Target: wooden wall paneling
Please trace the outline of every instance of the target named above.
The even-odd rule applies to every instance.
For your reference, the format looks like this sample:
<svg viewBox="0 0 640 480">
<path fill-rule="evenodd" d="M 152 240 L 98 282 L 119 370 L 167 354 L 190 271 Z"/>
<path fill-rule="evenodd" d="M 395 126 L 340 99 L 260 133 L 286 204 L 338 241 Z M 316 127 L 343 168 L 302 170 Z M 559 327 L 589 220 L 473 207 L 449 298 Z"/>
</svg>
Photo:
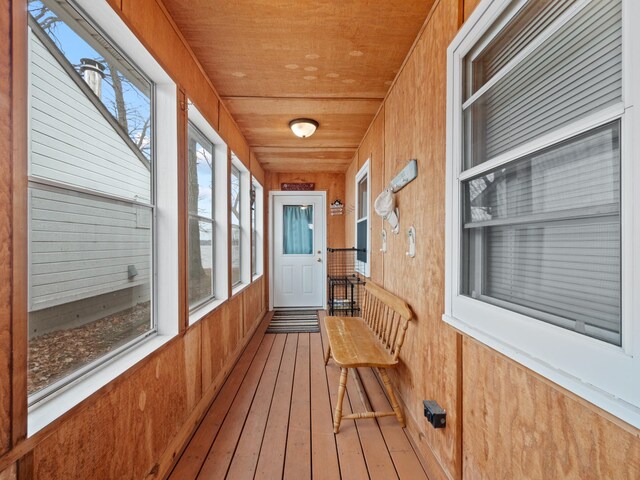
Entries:
<svg viewBox="0 0 640 480">
<path fill-rule="evenodd" d="M 264 302 L 265 278 L 263 274 L 255 283 L 259 283 L 259 289 L 258 287 L 259 296 L 257 305 L 258 309 L 258 319 L 261 320 L 267 312 L 265 306 Z"/>
<path fill-rule="evenodd" d="M 198 322 L 185 332 L 184 339 L 184 351 L 185 377 L 187 389 L 186 408 L 186 412 L 190 412 L 194 409 L 201 398 L 203 393 L 202 378 L 202 324 Z"/>
<path fill-rule="evenodd" d="M 402 352 L 403 363 L 392 376 L 406 407 L 408 422 L 426 457 L 432 452 L 449 476 L 456 479 L 461 477 L 461 447 L 459 442 L 460 400 L 457 396 L 460 371 L 456 333 L 444 325 L 441 318 L 444 307 L 444 258 L 446 131 L 446 48 L 457 32 L 459 2 L 455 0 L 441 0 L 434 9 L 411 55 L 406 62 L 385 103 L 384 138 L 385 184 L 412 158 L 418 159 L 418 177 L 396 195 L 400 213 L 400 236 L 388 235 L 388 253 L 384 255 L 384 287 L 407 301 L 416 313 L 416 321 L 409 326 L 417 331 L 407 337 L 407 342 Z M 425 420 L 422 413 L 422 399 L 435 399 L 448 412 L 446 429 L 433 429 Z M 416 258 L 410 258 L 405 255 L 408 245 L 406 231 L 413 224 L 417 231 Z"/>
<path fill-rule="evenodd" d="M 11 261 L 3 264 L 3 268 L 11 268 L 11 293 L 12 297 L 11 314 L 12 367 L 11 378 L 12 385 L 11 428 L 11 441 L 13 447 L 27 437 L 27 375 L 28 329 L 27 300 L 28 284 L 27 231 L 28 220 L 27 193 L 28 85 L 28 39 L 26 2 L 22 0 L 14 0 L 12 4 L 11 19 L 11 62 L 11 167 L 5 171 L 10 172 L 12 179 L 10 204 L 13 209 L 7 225 L 11 225 Z"/>
<path fill-rule="evenodd" d="M 219 104 L 219 99 L 214 87 L 190 49 L 160 1 L 152 0 L 120 0 L 122 5 L 121 10 L 121 15 L 127 24 L 177 84 L 182 86 L 188 96 L 214 128 L 218 130 Z"/>
<path fill-rule="evenodd" d="M 224 139 L 228 146 L 248 169 L 250 168 L 250 150 L 248 145 L 242 134 L 231 115 L 224 106 L 221 106 L 219 116 L 219 132 L 222 138 Z"/>
<path fill-rule="evenodd" d="M 463 379 L 463 416 L 465 420 L 463 431 L 464 478 L 517 478 L 610 479 L 640 479 L 640 431 L 614 418 L 570 393 L 475 340 L 465 336 L 463 351 L 464 370 Z"/>
<path fill-rule="evenodd" d="M 114 10 L 121 10 L 122 6 L 122 0 L 107 0 L 107 1 Z"/>
<path fill-rule="evenodd" d="M 262 293 L 263 291 L 262 278 L 259 278 L 243 291 L 243 311 L 244 335 L 253 330 L 257 322 L 261 320 L 262 306 Z"/>
<path fill-rule="evenodd" d="M 464 4 L 464 19 L 466 22 L 470 16 L 481 1 L 482 0 L 463 0 Z"/>
<path fill-rule="evenodd" d="M 178 89 L 177 101 L 178 137 L 178 158 L 177 167 L 178 191 L 178 291 L 179 326 L 181 332 L 189 328 L 188 273 L 187 269 L 188 261 L 188 184 L 188 123 L 187 98 L 184 90 Z"/>
<path fill-rule="evenodd" d="M 272 253 L 269 243 L 269 239 L 271 227 L 271 221 L 270 192 L 273 191 L 280 190 L 280 184 L 279 182 L 280 174 L 276 172 L 267 171 L 265 173 L 265 183 L 264 187 L 265 197 L 265 226 L 264 234 L 265 240 L 264 249 L 265 253 L 264 278 L 270 279 L 270 270 L 269 259 Z M 265 283 L 265 304 L 268 309 L 269 307 L 270 289 L 272 288 L 269 279 Z"/>
<path fill-rule="evenodd" d="M 0 473 L 0 480 L 17 480 L 17 476 L 16 465 L 14 464 Z"/>
<path fill-rule="evenodd" d="M 11 369 L 12 359 L 11 350 L 12 272 L 10 267 L 13 253 L 12 248 L 12 155 L 5 154 L 0 156 L 0 171 L 5 172 L 0 178 L 0 456 L 11 448 L 11 424 L 12 384 Z M 11 0 L 0 0 L 0 152 L 11 152 L 12 137 L 11 84 L 12 77 L 11 62 Z"/>
<path fill-rule="evenodd" d="M 345 188 L 344 211 L 345 233 L 345 246 L 348 248 L 355 247 L 355 178 L 358 171 L 358 153 L 357 151 L 345 175 Z"/>
<path fill-rule="evenodd" d="M 187 342 L 178 339 L 137 368 L 135 373 L 104 394 L 87 402 L 83 408 L 64 418 L 53 432 L 34 448 L 34 478 L 143 478 L 151 469 L 186 419 L 191 387 L 187 370 L 198 367 L 187 362 L 186 348 Z"/>
<path fill-rule="evenodd" d="M 237 295 L 229 300 L 228 304 L 226 323 L 227 321 L 229 332 L 228 337 L 229 348 L 229 352 L 234 352 L 241 343 L 243 336 L 243 321 L 244 307 L 242 295 Z"/>
<path fill-rule="evenodd" d="M 203 390 L 208 389 L 222 368 L 235 351 L 243 336 L 242 300 L 242 294 L 233 298 L 219 307 L 206 317 L 200 321 L 203 325 L 202 340 L 202 380 Z"/>
<path fill-rule="evenodd" d="M 265 179 L 265 173 L 263 168 L 261 164 L 258 160 L 255 154 L 254 150 L 251 150 L 250 155 L 250 170 L 253 177 L 264 187 Z"/>
<path fill-rule="evenodd" d="M 202 325 L 202 363 L 201 370 L 202 386 L 205 391 L 210 387 L 216 376 L 218 371 L 223 367 L 225 357 L 229 352 L 225 345 L 228 345 L 228 322 L 224 321 L 228 307 L 226 303 L 216 309 L 200 321 Z"/>
<path fill-rule="evenodd" d="M 369 209 L 371 244 L 371 254 L 370 277 L 373 282 L 382 285 L 383 281 L 383 263 L 380 251 L 382 244 L 381 230 L 385 228 L 388 235 L 392 235 L 391 230 L 384 223 L 381 217 L 375 213 L 374 202 L 386 185 L 384 181 L 384 105 L 378 113 L 367 133 L 358 151 L 358 171 L 369 158 L 369 174 L 370 202 Z"/>
</svg>

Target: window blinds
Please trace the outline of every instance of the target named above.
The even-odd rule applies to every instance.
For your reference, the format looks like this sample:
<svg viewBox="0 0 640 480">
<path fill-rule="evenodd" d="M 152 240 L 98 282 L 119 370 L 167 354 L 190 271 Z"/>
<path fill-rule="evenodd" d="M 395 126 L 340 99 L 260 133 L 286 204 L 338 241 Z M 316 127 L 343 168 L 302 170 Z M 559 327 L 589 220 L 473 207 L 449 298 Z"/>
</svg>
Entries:
<svg viewBox="0 0 640 480">
<path fill-rule="evenodd" d="M 518 54 L 555 21 L 572 5 L 576 3 L 576 0 L 548 0 L 546 1 L 530 1 L 523 6 L 521 11 L 508 22 L 508 26 L 495 36 L 487 46 L 476 56 L 474 51 L 469 55 L 472 68 L 472 81 L 468 84 L 473 87 L 469 94 L 474 93 L 512 60 Z M 512 9 L 508 8 L 502 16 L 512 16 Z"/>
<path fill-rule="evenodd" d="M 493 77 L 497 67 L 510 68 L 508 72 L 474 100 L 465 110 L 465 142 L 473 147 L 466 149 L 465 168 L 471 168 L 553 130 L 621 101 L 622 64 L 621 47 L 621 1 L 593 0 L 523 60 L 514 66 L 506 61 L 513 58 L 500 56 L 488 64 L 488 74 Z M 506 45 L 502 48 L 507 54 L 517 52 L 520 38 L 516 36 L 511 38 L 514 48 Z M 546 27 L 548 22 L 540 21 L 540 28 Z M 527 36 L 532 33 L 528 30 L 524 30 Z"/>
<path fill-rule="evenodd" d="M 621 345 L 621 120 L 616 120 L 605 125 L 595 122 L 581 134 L 481 173 L 463 182 L 462 271 L 461 293 L 483 301 L 617 345 Z M 464 148 L 464 169 L 474 167 L 560 128 L 591 117 L 609 106 L 621 104 L 622 96 L 621 0 L 594 0 L 586 2 L 567 19 L 563 19 L 578 2 L 567 1 L 528 2 L 504 27 L 496 27 L 480 53 L 469 53 L 471 68 L 466 69 L 472 86 L 471 96 L 463 106 Z M 495 25 L 506 23 L 502 18 Z"/>
<path fill-rule="evenodd" d="M 466 201 L 465 224 L 466 244 L 482 245 L 482 255 L 476 255 L 477 248 L 467 247 L 470 262 L 478 265 L 468 271 L 483 271 L 470 280 L 468 294 L 490 301 L 495 300 L 512 303 L 512 309 L 618 344 L 620 340 L 620 124 L 616 121 L 541 152 L 511 163 L 506 166 L 464 183 Z"/>
</svg>

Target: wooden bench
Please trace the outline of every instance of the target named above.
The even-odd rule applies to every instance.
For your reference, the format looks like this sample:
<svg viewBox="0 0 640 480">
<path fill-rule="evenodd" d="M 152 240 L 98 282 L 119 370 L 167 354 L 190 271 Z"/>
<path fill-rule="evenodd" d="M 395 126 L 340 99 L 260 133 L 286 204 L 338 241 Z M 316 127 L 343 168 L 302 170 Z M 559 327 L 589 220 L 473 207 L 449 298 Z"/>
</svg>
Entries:
<svg viewBox="0 0 640 480">
<path fill-rule="evenodd" d="M 325 366 L 331 356 L 341 369 L 337 402 L 334 418 L 334 433 L 338 433 L 342 418 L 351 419 L 371 418 L 395 415 L 402 426 L 405 426 L 404 418 L 392 389 L 386 369 L 395 367 L 399 361 L 398 357 L 403 344 L 409 321 L 414 317 L 410 308 L 404 301 L 369 281 L 365 287 L 362 317 L 343 317 L 329 316 L 324 319 L 329 343 L 325 356 Z M 377 411 L 356 413 L 342 416 L 342 406 L 348 375 L 348 368 L 370 367 L 378 369 L 393 408 L 392 412 Z"/>
</svg>

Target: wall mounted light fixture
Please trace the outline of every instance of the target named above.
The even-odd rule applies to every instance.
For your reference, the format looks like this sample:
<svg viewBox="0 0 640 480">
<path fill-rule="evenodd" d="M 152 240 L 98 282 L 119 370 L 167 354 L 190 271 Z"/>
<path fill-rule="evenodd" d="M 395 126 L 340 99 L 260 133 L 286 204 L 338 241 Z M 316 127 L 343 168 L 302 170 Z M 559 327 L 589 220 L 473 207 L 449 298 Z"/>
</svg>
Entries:
<svg viewBox="0 0 640 480">
<path fill-rule="evenodd" d="M 289 127 L 295 135 L 301 138 L 305 138 L 310 136 L 314 134 L 319 125 L 317 121 L 307 118 L 299 118 L 293 120 L 289 123 Z"/>
</svg>

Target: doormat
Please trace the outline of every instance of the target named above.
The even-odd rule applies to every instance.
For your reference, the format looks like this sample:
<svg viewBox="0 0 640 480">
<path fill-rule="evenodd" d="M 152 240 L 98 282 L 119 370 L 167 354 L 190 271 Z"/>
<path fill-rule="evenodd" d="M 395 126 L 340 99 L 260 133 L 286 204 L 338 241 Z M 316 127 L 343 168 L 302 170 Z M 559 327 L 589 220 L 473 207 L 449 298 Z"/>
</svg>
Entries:
<svg viewBox="0 0 640 480">
<path fill-rule="evenodd" d="M 313 310 L 276 310 L 268 327 L 266 333 L 282 334 L 293 333 L 315 333 L 319 332 L 318 318 L 317 311 Z"/>
</svg>

